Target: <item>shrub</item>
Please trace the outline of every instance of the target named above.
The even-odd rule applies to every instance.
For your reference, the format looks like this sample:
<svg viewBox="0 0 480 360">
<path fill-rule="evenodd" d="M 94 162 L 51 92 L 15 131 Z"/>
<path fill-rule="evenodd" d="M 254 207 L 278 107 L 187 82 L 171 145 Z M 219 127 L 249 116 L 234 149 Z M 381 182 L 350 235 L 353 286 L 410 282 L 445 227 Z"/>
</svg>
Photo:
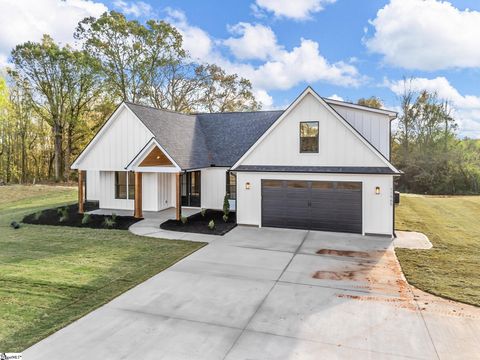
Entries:
<svg viewBox="0 0 480 360">
<path fill-rule="evenodd" d="M 42 214 L 42 211 L 39 211 L 35 213 L 33 217 L 34 219 L 34 220 L 38 221 L 40 218 Z"/>
<path fill-rule="evenodd" d="M 105 227 L 109 228 L 113 228 L 114 227 L 116 223 L 114 219 L 111 217 L 107 217 L 104 219 L 104 223 L 103 223 Z"/>
<path fill-rule="evenodd" d="M 226 223 L 228 220 L 228 215 L 224 214 L 223 217 L 222 216 L 224 222 Z"/>
<path fill-rule="evenodd" d="M 205 207 L 204 209 L 203 207 L 200 212 L 202 217 L 205 217 L 206 211 Z"/>
<path fill-rule="evenodd" d="M 214 230 L 215 226 L 214 220 L 210 220 L 209 224 L 208 222 L 208 227 L 210 230 Z"/>
<path fill-rule="evenodd" d="M 116 223 L 117 215 L 116 213 L 112 213 L 111 217 L 114 222 Z"/>
<path fill-rule="evenodd" d="M 225 195 L 224 200 L 223 206 L 223 210 L 224 214 L 228 216 L 230 211 L 230 208 L 228 195 Z"/>
<path fill-rule="evenodd" d="M 68 220 L 68 210 L 65 206 L 64 208 L 59 208 L 57 211 L 57 212 L 59 215 L 60 216 L 59 219 L 60 222 L 66 222 L 64 221 Z"/>
<path fill-rule="evenodd" d="M 86 212 L 83 216 L 82 221 L 81 220 L 82 224 L 87 224 L 89 223 L 91 219 L 91 215 L 87 213 Z"/>
<path fill-rule="evenodd" d="M 185 216 L 181 216 L 181 218 L 180 218 L 182 223 L 185 224 L 188 222 L 188 218 Z"/>
</svg>

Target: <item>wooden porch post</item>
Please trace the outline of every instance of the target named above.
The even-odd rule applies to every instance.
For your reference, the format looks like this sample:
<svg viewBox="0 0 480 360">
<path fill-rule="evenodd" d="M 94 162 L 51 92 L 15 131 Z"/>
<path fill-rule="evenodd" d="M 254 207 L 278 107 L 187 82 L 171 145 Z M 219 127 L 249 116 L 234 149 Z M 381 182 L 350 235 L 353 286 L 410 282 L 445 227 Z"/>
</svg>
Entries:
<svg viewBox="0 0 480 360">
<path fill-rule="evenodd" d="M 135 172 L 135 190 L 134 211 L 134 217 L 137 218 L 143 218 L 142 205 L 142 173 L 140 172 Z"/>
<path fill-rule="evenodd" d="M 181 213 L 182 215 L 181 206 L 181 173 L 176 173 L 176 219 L 177 221 L 181 219 Z"/>
<path fill-rule="evenodd" d="M 85 197 L 84 190 L 84 179 L 85 171 L 81 170 L 78 170 L 78 213 L 83 214 L 84 212 L 84 201 Z"/>
</svg>

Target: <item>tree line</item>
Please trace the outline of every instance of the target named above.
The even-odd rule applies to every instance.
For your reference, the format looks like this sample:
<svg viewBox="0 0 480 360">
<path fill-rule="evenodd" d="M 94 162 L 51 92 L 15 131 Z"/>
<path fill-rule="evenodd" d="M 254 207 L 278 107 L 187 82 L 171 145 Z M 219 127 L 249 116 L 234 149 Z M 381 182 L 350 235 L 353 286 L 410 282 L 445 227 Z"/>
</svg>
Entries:
<svg viewBox="0 0 480 360">
<path fill-rule="evenodd" d="M 401 109 L 392 136 L 392 151 L 391 158 L 394 165 L 404 173 L 396 182 L 397 191 L 425 194 L 480 194 L 480 140 L 466 138 L 462 139 L 457 135 L 458 125 L 452 113 L 452 106 L 446 101 L 438 98 L 437 94 L 426 91 L 413 91 L 411 85 L 414 79 L 404 79 L 404 93 L 399 97 Z M 378 108 L 382 106 L 381 100 L 375 97 L 360 99 L 357 104 Z"/>
<path fill-rule="evenodd" d="M 175 27 L 164 21 L 150 20 L 143 24 L 126 18 L 123 14 L 113 11 L 104 14 L 98 18 L 88 17 L 79 23 L 74 34 L 78 46 L 63 46 L 57 43 L 48 35 L 44 35 L 40 42 L 27 42 L 16 46 L 11 53 L 10 60 L 13 66 L 0 78 L 0 183 L 23 183 L 50 180 L 67 181 L 77 176 L 69 171 L 71 163 L 122 100 L 185 113 L 258 110 L 261 106 L 253 96 L 251 82 L 234 74 L 228 74 L 216 64 L 198 63 L 192 60 L 182 46 L 182 36 Z"/>
</svg>

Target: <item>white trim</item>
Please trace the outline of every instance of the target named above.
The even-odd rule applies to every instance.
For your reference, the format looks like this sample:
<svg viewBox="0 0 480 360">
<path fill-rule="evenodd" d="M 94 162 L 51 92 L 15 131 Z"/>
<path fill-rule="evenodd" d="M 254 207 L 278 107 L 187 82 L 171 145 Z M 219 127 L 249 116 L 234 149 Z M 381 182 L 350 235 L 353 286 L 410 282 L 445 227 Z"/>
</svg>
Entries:
<svg viewBox="0 0 480 360">
<path fill-rule="evenodd" d="M 163 172 L 174 173 L 182 171 L 180 167 L 158 142 L 155 138 L 151 138 L 143 148 L 130 162 L 125 169 L 129 171 L 148 172 Z M 144 159 L 155 147 L 158 147 L 167 158 L 174 166 L 156 166 L 142 167 L 138 166 Z"/>
<path fill-rule="evenodd" d="M 151 135 L 153 137 L 154 135 L 145 125 L 133 112 L 123 101 L 97 133 L 87 146 L 81 153 L 74 162 L 71 166 L 71 169 L 80 169 L 80 164 L 82 160 L 85 156 L 98 141 L 108 129 L 111 125 L 118 117 L 121 112 L 125 109 L 127 109 Z"/>
<path fill-rule="evenodd" d="M 393 171 L 400 173 L 381 153 L 362 136 L 341 116 L 327 104 L 325 100 L 318 95 L 311 87 L 307 87 L 304 91 L 284 112 L 273 124 L 242 156 L 231 168 L 231 170 L 235 170 L 253 151 L 290 113 L 300 102 L 306 95 L 311 94 L 316 99 L 334 116 L 346 127 L 373 152 Z"/>
<path fill-rule="evenodd" d="M 381 114 L 388 115 L 391 120 L 397 118 L 398 114 L 397 112 L 389 110 L 383 109 L 378 109 L 360 105 L 346 102 L 327 98 L 322 98 L 326 103 L 336 105 L 352 108 Z"/>
</svg>

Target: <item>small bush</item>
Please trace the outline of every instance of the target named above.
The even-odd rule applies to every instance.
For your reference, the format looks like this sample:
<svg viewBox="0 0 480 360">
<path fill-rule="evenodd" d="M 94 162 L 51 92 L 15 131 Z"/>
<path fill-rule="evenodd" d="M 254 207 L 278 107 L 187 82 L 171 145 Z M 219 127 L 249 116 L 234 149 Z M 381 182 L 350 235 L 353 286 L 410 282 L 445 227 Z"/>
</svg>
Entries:
<svg viewBox="0 0 480 360">
<path fill-rule="evenodd" d="M 89 223 L 91 219 L 91 215 L 87 213 L 86 212 L 83 216 L 82 221 L 81 221 L 84 225 Z"/>
<path fill-rule="evenodd" d="M 114 219 L 111 217 L 107 217 L 105 218 L 103 223 L 105 227 L 109 228 L 113 228 L 114 227 L 116 223 Z"/>
<path fill-rule="evenodd" d="M 59 208 L 57 211 L 57 212 L 59 215 L 60 216 L 59 219 L 60 222 L 66 222 L 64 221 L 68 220 L 68 211 L 67 207 L 63 207 L 65 208 Z"/>
<path fill-rule="evenodd" d="M 112 213 L 111 218 L 116 224 L 117 214 L 116 213 Z"/>
<path fill-rule="evenodd" d="M 34 219 L 34 220 L 38 221 L 40 218 L 42 214 L 42 211 L 39 211 L 35 213 L 33 217 Z"/>
<path fill-rule="evenodd" d="M 224 215 L 227 215 L 228 217 L 230 210 L 230 208 L 228 195 L 225 195 L 224 199 L 223 208 Z"/>
<path fill-rule="evenodd" d="M 200 212 L 202 217 L 205 217 L 206 213 L 206 209 L 204 208 L 202 208 Z"/>
<path fill-rule="evenodd" d="M 214 230 L 215 226 L 215 224 L 214 220 L 210 220 L 209 224 L 208 222 L 208 227 L 210 230 Z"/>
<path fill-rule="evenodd" d="M 188 222 L 188 218 L 185 216 L 181 216 L 181 221 L 184 225 L 185 224 Z"/>
<path fill-rule="evenodd" d="M 224 222 L 226 223 L 228 220 L 228 215 L 224 214 L 223 217 L 222 216 Z"/>
</svg>

